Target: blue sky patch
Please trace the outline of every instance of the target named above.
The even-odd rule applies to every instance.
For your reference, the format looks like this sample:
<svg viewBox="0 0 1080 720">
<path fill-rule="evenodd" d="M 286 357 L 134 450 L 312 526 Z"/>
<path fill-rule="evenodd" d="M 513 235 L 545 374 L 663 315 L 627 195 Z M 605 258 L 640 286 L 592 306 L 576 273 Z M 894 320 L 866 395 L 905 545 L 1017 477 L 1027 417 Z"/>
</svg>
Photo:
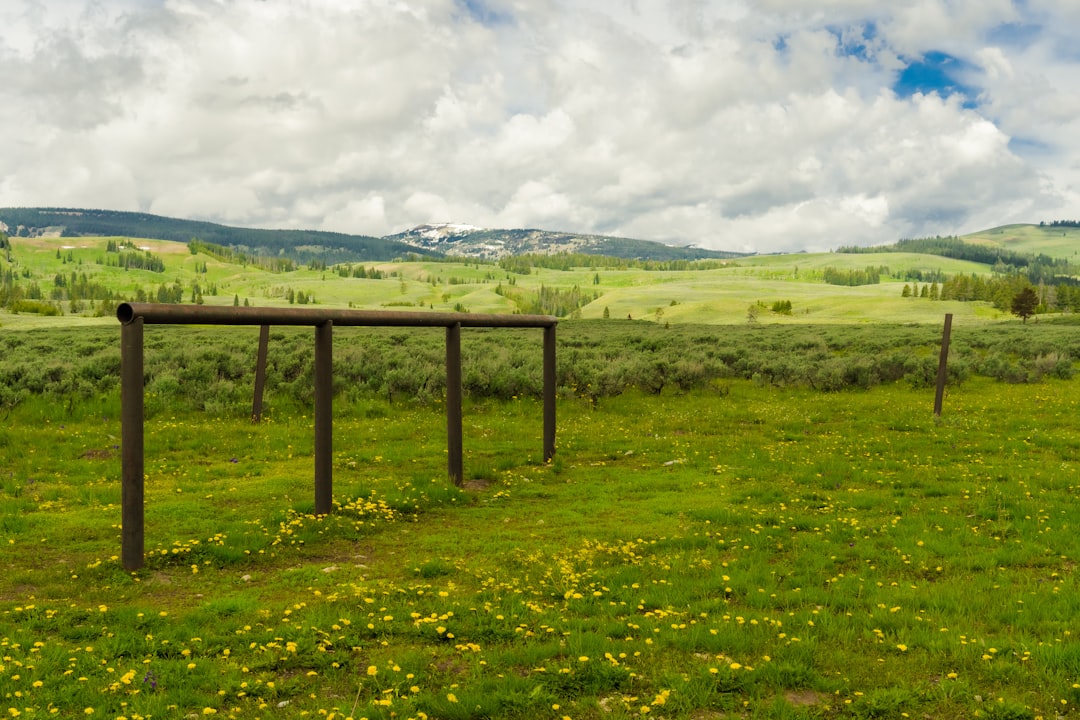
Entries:
<svg viewBox="0 0 1080 720">
<path fill-rule="evenodd" d="M 868 22 L 860 26 L 852 27 L 829 26 L 826 29 L 837 38 L 837 48 L 840 55 L 855 58 L 862 61 L 870 62 L 874 59 L 871 52 L 871 42 L 877 37 L 878 31 L 876 23 Z"/>
<path fill-rule="evenodd" d="M 944 98 L 959 93 L 964 99 L 962 106 L 969 109 L 976 106 L 977 89 L 963 82 L 962 76 L 974 68 L 960 58 L 938 51 L 931 51 L 918 60 L 911 62 L 899 75 L 893 87 L 897 95 L 904 98 L 910 97 L 918 93 L 927 94 L 936 93 Z"/>
<path fill-rule="evenodd" d="M 491 7 L 483 0 L 458 0 L 457 4 L 464 10 L 470 18 L 486 26 L 505 24 L 512 22 L 512 16 L 508 13 L 502 12 Z"/>
<path fill-rule="evenodd" d="M 1041 25 L 1022 23 L 1004 23 L 990 30 L 987 34 L 987 40 L 990 44 L 1011 47 L 1026 48 L 1038 40 L 1044 29 Z"/>
<path fill-rule="evenodd" d="M 1015 154 L 1028 157 L 1038 155 L 1049 155 L 1055 152 L 1054 147 L 1050 144 L 1033 138 L 1017 137 L 1012 137 L 1009 141 L 1008 148 Z"/>
</svg>

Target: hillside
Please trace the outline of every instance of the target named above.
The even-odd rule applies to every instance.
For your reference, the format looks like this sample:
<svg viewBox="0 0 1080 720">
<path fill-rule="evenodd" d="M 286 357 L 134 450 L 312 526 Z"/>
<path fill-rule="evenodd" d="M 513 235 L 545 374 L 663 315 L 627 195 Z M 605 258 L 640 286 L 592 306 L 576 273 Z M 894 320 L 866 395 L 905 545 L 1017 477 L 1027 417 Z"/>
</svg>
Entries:
<svg viewBox="0 0 1080 720">
<path fill-rule="evenodd" d="M 977 278 L 984 291 L 992 281 L 1008 290 L 986 265 L 963 260 L 911 253 L 848 254 L 832 253 L 756 256 L 734 260 L 660 263 L 581 255 L 581 265 L 562 265 L 555 256 L 525 255 L 500 261 L 430 259 L 306 266 L 269 258 L 254 262 L 202 249 L 200 244 L 107 237 L 12 237 L 0 249 L 0 324 L 5 329 L 93 323 L 115 324 L 115 304 L 126 300 L 217 305 L 290 306 L 312 304 L 322 307 L 551 314 L 568 319 L 611 318 L 670 323 L 785 325 L 791 324 L 940 323 L 944 313 L 954 313 L 957 324 L 979 324 L 1013 319 L 1001 302 L 967 293 L 963 299 L 942 299 L 947 278 Z M 867 284 L 835 284 L 848 278 Z M 1077 312 L 1070 302 L 1059 308 Z"/>
<path fill-rule="evenodd" d="M 378 237 L 317 231 L 252 229 L 227 226 L 206 222 L 178 219 L 149 214 L 103 210 L 44 208 L 0 208 L 0 222 L 7 226 L 6 232 L 13 237 L 75 237 L 106 236 L 187 242 L 194 238 L 244 252 L 287 257 L 304 264 L 316 260 L 327 263 L 389 260 L 413 253 L 428 254 L 422 249 Z"/>
<path fill-rule="evenodd" d="M 608 256 L 618 258 L 662 261 L 712 259 L 727 259 L 746 256 L 742 253 L 709 250 L 688 246 L 680 247 L 649 241 L 609 236 L 547 231 L 536 229 L 489 229 L 457 224 L 420 225 L 407 231 L 384 238 L 452 257 L 473 258 L 495 260 L 514 255 L 571 253 Z"/>
<path fill-rule="evenodd" d="M 187 242 L 196 239 L 246 253 L 285 257 L 304 264 L 316 261 L 327 265 L 343 262 L 389 261 L 411 255 L 491 259 L 526 253 L 548 254 L 569 252 L 658 261 L 732 258 L 741 254 L 690 247 L 676 247 L 645 240 L 529 229 L 488 229 L 462 225 L 424 225 L 391 236 L 377 237 L 317 231 L 250 229 L 139 213 L 85 209 L 39 208 L 0 208 L 0 229 L 15 237 L 76 237 L 107 236 Z"/>
<path fill-rule="evenodd" d="M 1041 254 L 1075 263 L 1080 262 L 1080 225 L 1057 225 L 1046 223 L 1037 225 L 1031 224 L 1022 224 L 1008 225 L 977 232 L 961 237 L 966 242 L 1023 254 Z"/>
</svg>

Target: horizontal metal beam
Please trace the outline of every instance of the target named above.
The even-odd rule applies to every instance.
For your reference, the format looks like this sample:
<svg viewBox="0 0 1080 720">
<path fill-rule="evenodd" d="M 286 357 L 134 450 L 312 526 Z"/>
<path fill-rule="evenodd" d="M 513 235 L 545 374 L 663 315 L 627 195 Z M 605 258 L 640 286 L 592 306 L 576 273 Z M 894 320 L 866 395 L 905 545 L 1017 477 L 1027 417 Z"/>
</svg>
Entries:
<svg viewBox="0 0 1080 720">
<path fill-rule="evenodd" d="M 146 303 L 123 303 L 118 306 L 117 319 L 125 325 L 140 317 L 145 324 L 267 325 L 320 326 L 329 321 L 336 327 L 348 326 L 447 327 L 453 326 L 506 328 L 519 327 L 545 328 L 557 326 L 558 321 L 556 317 L 541 315 L 490 314 L 469 313 L 385 311 L 329 309 L 180 305 Z"/>
</svg>

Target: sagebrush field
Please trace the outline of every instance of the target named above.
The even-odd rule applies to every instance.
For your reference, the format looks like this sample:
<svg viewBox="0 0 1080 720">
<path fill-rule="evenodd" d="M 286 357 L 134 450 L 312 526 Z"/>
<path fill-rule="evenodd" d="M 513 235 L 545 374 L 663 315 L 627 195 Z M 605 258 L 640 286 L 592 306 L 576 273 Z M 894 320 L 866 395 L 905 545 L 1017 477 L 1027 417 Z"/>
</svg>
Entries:
<svg viewBox="0 0 1080 720">
<path fill-rule="evenodd" d="M 175 243 L 147 244 L 167 271 L 120 267 L 103 237 L 68 249 L 47 238 L 17 246 L 21 284 L 39 283 L 35 311 L 0 315 L 0 711 L 9 717 L 460 718 L 999 718 L 1069 718 L 1080 705 L 1078 465 L 1077 315 L 1064 309 L 1023 324 L 989 304 L 901 296 L 899 279 L 847 288 L 821 282 L 826 268 L 975 271 L 964 261 L 893 254 L 774 256 L 708 269 L 534 268 L 526 275 L 478 263 L 388 263 L 352 270 L 296 268 L 283 272 L 219 261 Z M 146 567 L 129 573 L 120 566 L 119 328 L 107 301 L 50 300 L 47 294 L 94 277 L 105 291 L 175 293 L 210 304 L 302 304 L 506 312 L 543 297 L 578 305 L 558 327 L 558 452 L 542 463 L 540 336 L 536 331 L 463 330 L 465 487 L 447 483 L 443 331 L 345 327 L 334 331 L 334 512 L 314 516 L 311 329 L 275 328 L 271 334 L 264 421 L 249 422 L 257 328 L 150 327 L 146 332 Z M 943 313 L 955 313 L 944 413 L 931 413 Z M 1029 229 L 1009 241 L 1032 242 Z"/>
<path fill-rule="evenodd" d="M 444 419 L 437 403 L 339 402 L 335 427 L 335 512 L 311 516 L 311 423 L 301 410 L 275 413 L 257 427 L 242 418 L 161 408 L 147 425 L 147 567 L 131 574 L 119 568 L 118 423 L 114 396 L 65 408 L 31 401 L 10 412 L 0 440 L 5 459 L 0 488 L 0 535 L 6 566 L 0 589 L 0 690 L 10 716 L 162 717 L 218 714 L 231 717 L 393 717 L 706 718 L 1057 717 L 1080 704 L 1080 644 L 1076 636 L 1077 481 L 1076 380 L 1007 386 L 978 378 L 950 392 L 940 421 L 930 414 L 931 393 L 902 385 L 832 395 L 732 381 L 721 390 L 561 401 L 557 457 L 540 464 L 540 407 L 531 399 L 470 403 L 465 413 L 466 489 L 457 491 L 445 480 Z"/>
</svg>

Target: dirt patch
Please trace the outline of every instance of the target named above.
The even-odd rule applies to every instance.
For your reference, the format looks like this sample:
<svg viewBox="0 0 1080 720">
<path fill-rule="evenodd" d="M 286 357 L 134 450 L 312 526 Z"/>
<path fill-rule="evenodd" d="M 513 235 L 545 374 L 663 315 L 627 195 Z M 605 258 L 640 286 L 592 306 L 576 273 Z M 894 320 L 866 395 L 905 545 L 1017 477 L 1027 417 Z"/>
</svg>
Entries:
<svg viewBox="0 0 1080 720">
<path fill-rule="evenodd" d="M 106 449 L 90 449 L 80 455 L 81 459 L 93 460 L 106 459 L 113 456 L 113 451 Z"/>
<path fill-rule="evenodd" d="M 465 673 L 467 669 L 464 665 L 453 659 L 447 659 L 436 664 L 435 666 L 438 671 L 455 675 L 461 675 Z"/>
<path fill-rule="evenodd" d="M 464 483 L 463 488 L 470 491 L 483 491 L 492 485 L 492 481 L 483 479 L 474 479 L 476 480 L 471 480 Z"/>
<path fill-rule="evenodd" d="M 25 601 L 28 598 L 33 598 L 39 591 L 35 586 L 24 584 L 12 587 L 4 592 L 0 592 L 0 601 L 16 603 Z"/>
<path fill-rule="evenodd" d="M 787 702 L 798 707 L 803 707 L 821 704 L 827 696 L 815 691 L 809 690 L 800 690 L 798 691 L 789 691 L 784 694 L 784 697 Z"/>
</svg>

